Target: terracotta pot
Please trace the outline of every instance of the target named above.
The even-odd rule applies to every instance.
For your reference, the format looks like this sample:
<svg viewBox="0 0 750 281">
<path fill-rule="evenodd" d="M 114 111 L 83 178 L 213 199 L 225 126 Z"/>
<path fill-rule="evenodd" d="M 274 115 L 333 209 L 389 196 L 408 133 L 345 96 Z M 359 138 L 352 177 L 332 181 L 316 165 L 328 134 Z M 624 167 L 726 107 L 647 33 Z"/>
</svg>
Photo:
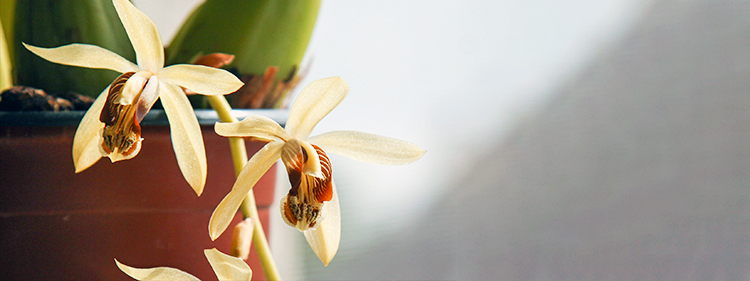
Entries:
<svg viewBox="0 0 750 281">
<path fill-rule="evenodd" d="M 63 113 L 22 113 L 0 112 L 0 185 L 0 246 L 3 250 L 0 260 L 0 276 L 6 280 L 133 280 L 116 267 L 114 259 L 135 267 L 165 266 L 179 268 L 203 280 L 216 280 L 215 276 L 203 254 L 203 249 L 212 248 L 228 253 L 231 240 L 231 229 L 242 217 L 238 214 L 229 230 L 216 241 L 211 241 L 208 235 L 208 222 L 212 211 L 230 190 L 235 178 L 227 139 L 216 135 L 213 130 L 216 115 L 211 111 L 199 111 L 208 162 L 207 181 L 203 195 L 198 198 L 180 173 L 171 144 L 169 129 L 162 111 L 152 111 L 143 122 L 143 147 L 139 155 L 130 160 L 111 163 L 104 158 L 85 171 L 75 175 L 71 153 L 73 136 L 83 112 Z M 271 168 L 254 189 L 263 224 L 268 235 L 268 206 L 273 202 L 276 168 Z M 279 110 L 253 110 L 237 114 L 262 114 L 283 122 L 287 112 Z M 254 251 L 248 261 L 254 272 L 254 280 L 265 279 Z M 263 143 L 247 142 L 248 153 L 253 154 Z M 40 126 L 39 122 L 54 122 L 53 126 Z"/>
</svg>

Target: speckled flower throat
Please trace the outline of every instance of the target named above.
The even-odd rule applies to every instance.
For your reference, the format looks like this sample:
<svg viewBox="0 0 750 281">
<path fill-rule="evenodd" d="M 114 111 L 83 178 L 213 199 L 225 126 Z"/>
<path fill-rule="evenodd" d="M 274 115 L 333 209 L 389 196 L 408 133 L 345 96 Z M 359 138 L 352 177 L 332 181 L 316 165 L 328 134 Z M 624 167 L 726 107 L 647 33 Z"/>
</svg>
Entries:
<svg viewBox="0 0 750 281">
<path fill-rule="evenodd" d="M 136 113 L 138 107 L 138 103 L 121 104 L 120 100 L 123 94 L 123 90 L 127 81 L 136 72 L 127 72 L 118 77 L 110 86 L 105 104 L 100 115 L 100 121 L 105 125 L 101 131 L 101 140 L 100 151 L 104 157 L 110 157 L 113 162 L 117 159 L 128 159 L 137 155 L 141 147 L 141 128 Z M 136 101 L 140 96 L 142 89 L 136 96 Z"/>
<path fill-rule="evenodd" d="M 283 198 L 280 205 L 281 209 L 282 217 L 286 223 L 302 231 L 316 228 L 319 222 L 325 218 L 325 202 L 330 201 L 333 196 L 331 163 L 326 153 L 319 147 L 313 144 L 303 145 L 298 140 L 289 140 L 283 147 L 281 153 L 281 158 L 287 169 L 291 186 L 288 195 Z M 318 156 L 320 163 L 322 177 L 317 177 L 304 173 L 305 165 L 314 157 L 307 157 L 313 153 Z M 313 151 L 308 151 L 311 147 Z"/>
</svg>

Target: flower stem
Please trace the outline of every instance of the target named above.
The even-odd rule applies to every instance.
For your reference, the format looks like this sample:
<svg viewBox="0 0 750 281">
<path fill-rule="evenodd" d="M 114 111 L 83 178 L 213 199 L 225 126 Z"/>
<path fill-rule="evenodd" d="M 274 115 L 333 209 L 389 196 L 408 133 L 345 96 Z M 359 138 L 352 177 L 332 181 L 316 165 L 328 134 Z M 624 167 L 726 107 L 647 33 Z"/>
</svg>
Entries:
<svg viewBox="0 0 750 281">
<path fill-rule="evenodd" d="M 255 225 L 253 232 L 253 242 L 261 264 L 262 268 L 267 280 L 281 280 L 277 267 L 271 253 L 270 248 L 259 217 L 254 194 L 251 190 L 246 196 L 243 201 L 240 208 L 244 218 L 252 217 Z M 235 174 L 238 175 L 248 160 L 245 144 L 243 138 L 229 138 L 231 152 L 235 169 Z M 231 115 L 231 108 L 225 97 L 220 95 L 206 96 L 211 106 L 217 113 L 221 122 L 239 122 L 236 118 Z"/>
</svg>

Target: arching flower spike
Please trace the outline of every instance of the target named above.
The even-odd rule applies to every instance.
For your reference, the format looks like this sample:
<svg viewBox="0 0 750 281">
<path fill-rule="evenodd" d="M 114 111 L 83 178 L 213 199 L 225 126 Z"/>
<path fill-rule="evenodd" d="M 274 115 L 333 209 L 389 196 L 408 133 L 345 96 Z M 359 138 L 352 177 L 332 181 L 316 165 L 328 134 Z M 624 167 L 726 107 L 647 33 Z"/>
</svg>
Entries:
<svg viewBox="0 0 750 281">
<path fill-rule="evenodd" d="M 88 44 L 72 44 L 54 48 L 42 48 L 24 44 L 27 49 L 46 60 L 56 63 L 90 68 L 109 69 L 123 73 L 99 96 L 83 118 L 76 132 L 73 147 L 73 157 L 76 173 L 85 170 L 103 157 L 109 157 L 112 162 L 129 159 L 137 155 L 141 147 L 141 133 L 140 122 L 159 97 L 170 122 L 171 137 L 177 160 L 184 177 L 198 195 L 202 193 L 205 184 L 207 168 L 205 150 L 199 125 L 192 108 L 181 87 L 205 95 L 223 95 L 236 91 L 244 84 L 229 72 L 211 67 L 192 65 L 175 65 L 164 68 L 164 51 L 160 36 L 154 23 L 127 0 L 112 0 L 136 53 L 137 65 L 106 49 Z"/>
<path fill-rule="evenodd" d="M 240 122 L 232 123 L 217 123 L 215 129 L 218 134 L 227 137 L 248 137 L 268 143 L 249 160 L 239 175 L 231 191 L 222 201 L 212 215 L 209 225 L 209 233 L 212 239 L 218 238 L 228 226 L 238 209 L 243 199 L 261 177 L 277 160 L 281 159 L 286 166 L 292 187 L 281 203 L 282 216 L 287 223 L 303 232 L 312 249 L 325 265 L 329 263 L 337 251 L 340 239 L 340 214 L 337 192 L 331 173 L 331 164 L 326 151 L 369 163 L 397 165 L 410 163 L 420 158 L 426 151 L 413 144 L 400 140 L 354 131 L 336 131 L 308 138 L 314 126 L 344 99 L 350 87 L 339 76 L 315 81 L 304 88 L 294 102 L 285 129 L 271 119 L 261 116 L 250 116 Z"/>
<path fill-rule="evenodd" d="M 251 280 L 252 274 L 252 270 L 242 259 L 227 255 L 215 249 L 205 249 L 204 253 L 216 275 L 220 281 Z M 158 280 L 187 281 L 200 281 L 197 277 L 178 269 L 167 267 L 161 267 L 142 269 L 130 267 L 121 263 L 115 259 L 116 264 L 118 268 L 129 276 L 137 280 L 143 281 Z"/>
</svg>

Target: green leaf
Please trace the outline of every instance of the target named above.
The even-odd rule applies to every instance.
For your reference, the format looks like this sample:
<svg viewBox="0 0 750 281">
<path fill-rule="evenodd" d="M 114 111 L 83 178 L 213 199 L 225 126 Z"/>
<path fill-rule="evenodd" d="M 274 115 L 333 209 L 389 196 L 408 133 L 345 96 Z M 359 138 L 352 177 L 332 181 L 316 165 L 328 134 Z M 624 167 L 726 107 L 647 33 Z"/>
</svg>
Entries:
<svg viewBox="0 0 750 281">
<path fill-rule="evenodd" d="M 188 63 L 197 56 L 218 52 L 236 55 L 234 61 L 226 68 L 235 68 L 242 74 L 262 75 L 269 66 L 277 66 L 279 70 L 276 76 L 276 80 L 288 78 L 290 72 L 298 68 L 303 57 L 312 33 L 320 5 L 320 0 L 288 1 L 269 0 L 255 1 L 237 1 L 207 0 L 190 15 L 167 48 L 167 64 Z"/>
<path fill-rule="evenodd" d="M 16 2 L 16 9 L 12 49 L 17 84 L 42 89 L 52 94 L 59 94 L 71 91 L 90 96 L 95 97 L 115 79 L 119 74 L 110 70 L 91 69 L 54 64 L 35 55 L 23 48 L 21 42 L 42 47 L 55 47 L 73 43 L 84 43 L 96 45 L 112 51 L 131 61 L 135 61 L 135 53 L 116 12 L 110 0 L 26 0 Z"/>
</svg>

